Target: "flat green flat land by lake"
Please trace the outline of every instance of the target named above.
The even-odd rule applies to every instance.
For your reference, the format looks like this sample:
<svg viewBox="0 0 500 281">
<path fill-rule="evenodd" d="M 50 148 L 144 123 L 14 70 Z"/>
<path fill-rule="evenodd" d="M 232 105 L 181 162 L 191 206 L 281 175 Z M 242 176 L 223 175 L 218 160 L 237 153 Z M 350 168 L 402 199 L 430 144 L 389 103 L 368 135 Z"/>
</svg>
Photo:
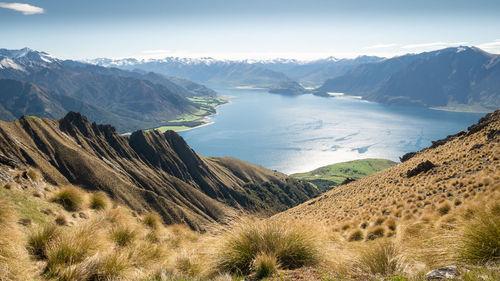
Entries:
<svg viewBox="0 0 500 281">
<path fill-rule="evenodd" d="M 196 104 L 199 108 L 199 110 L 191 114 L 185 114 L 177 116 L 176 119 L 168 121 L 165 125 L 153 129 L 163 132 L 169 130 L 180 131 L 199 126 L 205 124 L 204 120 L 206 117 L 216 113 L 216 107 L 223 104 L 227 103 L 227 101 L 219 97 L 200 96 L 202 97 L 193 97 L 187 98 L 192 102 Z"/>
<path fill-rule="evenodd" d="M 317 186 L 323 192 L 329 189 L 333 186 L 336 186 L 342 183 L 347 178 L 359 179 L 368 176 L 397 164 L 396 162 L 385 159 L 360 159 L 362 160 L 357 160 L 324 166 L 309 172 L 292 174 L 290 176 L 307 181 Z"/>
</svg>

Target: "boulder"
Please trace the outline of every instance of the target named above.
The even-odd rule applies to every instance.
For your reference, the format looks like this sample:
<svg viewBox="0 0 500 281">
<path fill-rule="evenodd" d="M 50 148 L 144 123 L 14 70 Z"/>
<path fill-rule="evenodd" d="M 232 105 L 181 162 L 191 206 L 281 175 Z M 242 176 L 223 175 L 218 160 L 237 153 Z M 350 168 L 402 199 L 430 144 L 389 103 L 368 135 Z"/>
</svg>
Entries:
<svg viewBox="0 0 500 281">
<path fill-rule="evenodd" d="M 428 160 L 425 161 L 420 163 L 419 163 L 416 168 L 412 169 L 407 171 L 407 177 L 409 178 L 417 175 L 421 173 L 426 172 L 437 166 Z"/>
<path fill-rule="evenodd" d="M 457 266 L 453 265 L 449 266 L 448 266 L 433 270 L 425 274 L 426 281 L 427 280 L 439 280 L 452 279 L 457 277 L 458 275 L 458 271 Z"/>
</svg>

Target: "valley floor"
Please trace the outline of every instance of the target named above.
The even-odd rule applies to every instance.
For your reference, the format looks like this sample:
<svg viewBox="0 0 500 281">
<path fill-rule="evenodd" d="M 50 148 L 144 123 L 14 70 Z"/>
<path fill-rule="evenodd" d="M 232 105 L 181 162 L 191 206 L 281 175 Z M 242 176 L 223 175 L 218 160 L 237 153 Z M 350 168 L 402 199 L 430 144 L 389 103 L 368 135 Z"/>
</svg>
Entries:
<svg viewBox="0 0 500 281">
<path fill-rule="evenodd" d="M 193 97 L 189 98 L 190 101 L 200 106 L 201 109 L 197 112 L 192 114 L 178 116 L 177 119 L 169 121 L 163 126 L 154 129 L 163 132 L 169 130 L 178 131 L 182 131 L 191 129 L 211 124 L 207 121 L 208 117 L 216 113 L 216 107 L 228 103 L 228 101 L 220 97 L 200 96 L 202 97 Z"/>
</svg>

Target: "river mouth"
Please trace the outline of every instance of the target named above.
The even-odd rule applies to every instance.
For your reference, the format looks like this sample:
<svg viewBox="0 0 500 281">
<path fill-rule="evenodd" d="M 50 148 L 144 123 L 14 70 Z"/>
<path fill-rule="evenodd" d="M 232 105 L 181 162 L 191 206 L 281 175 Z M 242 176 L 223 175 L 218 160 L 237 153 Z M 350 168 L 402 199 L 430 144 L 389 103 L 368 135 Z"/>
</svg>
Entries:
<svg viewBox="0 0 500 281">
<path fill-rule="evenodd" d="M 288 174 L 309 171 L 324 165 L 365 158 L 382 158 L 398 161 L 400 156 L 407 152 L 419 150 L 430 145 L 431 141 L 439 139 L 458 132 L 477 122 L 485 114 L 475 113 L 440 111 L 421 107 L 408 107 L 384 105 L 344 95 L 338 95 L 331 97 L 321 97 L 312 95 L 288 96 L 269 94 L 264 89 L 216 89 L 220 95 L 230 96 L 230 103 L 218 107 L 217 114 L 208 119 L 213 124 L 180 133 L 193 149 L 204 156 L 233 157 Z"/>
</svg>

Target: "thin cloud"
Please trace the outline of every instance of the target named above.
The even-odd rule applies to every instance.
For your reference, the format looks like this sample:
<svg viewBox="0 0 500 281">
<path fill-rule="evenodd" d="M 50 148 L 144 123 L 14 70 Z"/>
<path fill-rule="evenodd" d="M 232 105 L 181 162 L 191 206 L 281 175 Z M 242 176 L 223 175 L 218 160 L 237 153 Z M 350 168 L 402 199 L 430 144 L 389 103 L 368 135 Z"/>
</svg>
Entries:
<svg viewBox="0 0 500 281">
<path fill-rule="evenodd" d="M 496 48 L 500 47 L 500 40 L 494 40 L 496 41 L 480 44 L 477 46 L 480 48 L 486 48 L 484 49 L 491 48 Z"/>
<path fill-rule="evenodd" d="M 403 46 L 402 48 L 407 49 L 417 49 L 421 48 L 438 47 L 456 46 L 459 45 L 466 45 L 469 43 L 467 42 L 457 42 L 453 43 L 449 42 L 431 42 L 431 43 L 411 44 Z"/>
<path fill-rule="evenodd" d="M 367 50 L 372 49 L 376 49 L 389 48 L 397 46 L 397 44 L 392 43 L 390 44 L 379 44 L 371 46 L 364 47 L 361 49 Z"/>
<path fill-rule="evenodd" d="M 488 52 L 493 53 L 500 53 L 500 39 L 497 39 L 497 40 L 490 42 L 488 42 L 477 45 L 477 47 Z"/>
<path fill-rule="evenodd" d="M 45 12 L 43 8 L 38 7 L 23 3 L 10 3 L 0 2 L 0 8 L 4 8 L 9 9 L 23 13 L 25 15 L 43 14 Z"/>
</svg>

